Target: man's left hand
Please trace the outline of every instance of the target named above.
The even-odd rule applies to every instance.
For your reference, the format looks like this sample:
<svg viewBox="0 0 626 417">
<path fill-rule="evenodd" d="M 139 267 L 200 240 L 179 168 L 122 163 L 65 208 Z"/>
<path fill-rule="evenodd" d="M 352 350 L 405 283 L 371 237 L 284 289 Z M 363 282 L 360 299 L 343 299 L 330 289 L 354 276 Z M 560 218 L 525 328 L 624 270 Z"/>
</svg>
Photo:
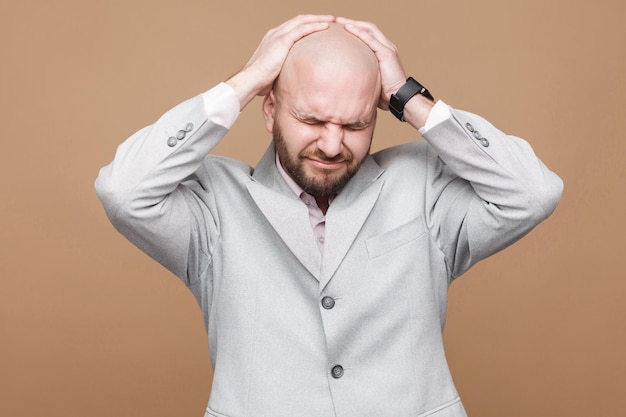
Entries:
<svg viewBox="0 0 626 417">
<path fill-rule="evenodd" d="M 337 17 L 336 22 L 344 25 L 346 30 L 354 35 L 370 47 L 378 59 L 381 78 L 381 96 L 378 106 L 384 110 L 388 110 L 390 96 L 395 93 L 404 85 L 406 78 L 399 55 L 397 48 L 378 28 L 374 23 L 358 21 L 342 17 Z"/>
</svg>

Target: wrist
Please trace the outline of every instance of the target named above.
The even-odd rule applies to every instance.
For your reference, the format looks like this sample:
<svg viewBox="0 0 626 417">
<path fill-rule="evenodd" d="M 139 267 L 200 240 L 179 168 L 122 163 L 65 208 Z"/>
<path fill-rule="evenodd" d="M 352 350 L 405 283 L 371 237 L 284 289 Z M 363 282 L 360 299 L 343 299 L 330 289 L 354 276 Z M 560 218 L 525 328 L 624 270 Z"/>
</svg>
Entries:
<svg viewBox="0 0 626 417">
<path fill-rule="evenodd" d="M 236 94 L 240 104 L 240 111 L 244 109 L 254 98 L 257 94 L 258 96 L 256 85 L 251 81 L 250 77 L 246 75 L 242 70 L 224 82 L 232 87 Z"/>
<path fill-rule="evenodd" d="M 399 88 L 396 93 L 392 94 L 389 101 L 389 110 L 395 117 L 402 121 L 409 121 L 405 115 L 405 111 L 411 112 L 411 119 L 416 123 L 425 122 L 424 116 L 427 116 L 434 103 L 434 98 L 427 89 L 413 78 L 409 77 L 404 85 Z M 409 102 L 413 103 L 406 109 Z M 417 100 L 414 98 L 420 98 Z"/>
<path fill-rule="evenodd" d="M 419 94 L 412 97 L 405 105 L 403 114 L 404 120 L 416 129 L 420 129 L 424 127 L 435 103 L 422 95 Z"/>
</svg>

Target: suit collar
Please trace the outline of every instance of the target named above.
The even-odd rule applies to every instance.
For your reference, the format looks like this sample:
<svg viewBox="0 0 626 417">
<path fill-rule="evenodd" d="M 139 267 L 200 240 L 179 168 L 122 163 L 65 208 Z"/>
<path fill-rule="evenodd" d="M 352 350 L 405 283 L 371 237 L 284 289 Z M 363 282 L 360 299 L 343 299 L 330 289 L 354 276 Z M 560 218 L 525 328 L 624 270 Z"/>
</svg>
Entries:
<svg viewBox="0 0 626 417">
<path fill-rule="evenodd" d="M 252 175 L 253 179 L 266 187 L 281 193 L 294 195 L 287 183 L 284 180 L 280 174 L 276 166 L 276 154 L 273 140 L 272 142 L 260 160 Z"/>
<path fill-rule="evenodd" d="M 383 170 L 369 155 L 357 173 L 341 191 L 333 201 L 326 215 L 326 235 L 323 259 L 318 248 L 311 227 L 307 208 L 300 199 L 290 188 L 280 174 L 275 164 L 275 149 L 272 143 L 259 162 L 252 176 L 254 180 L 248 184 L 249 191 L 256 204 L 291 251 L 313 276 L 320 281 L 320 290 L 324 287 L 332 277 L 347 253 L 378 198 L 384 181 L 381 177 Z"/>
<path fill-rule="evenodd" d="M 320 283 L 320 291 L 326 286 L 340 265 L 353 243 L 379 197 L 384 180 L 381 176 L 384 171 L 374 160 L 371 156 L 368 156 L 359 170 L 332 202 L 326 215 L 326 235 Z"/>
</svg>

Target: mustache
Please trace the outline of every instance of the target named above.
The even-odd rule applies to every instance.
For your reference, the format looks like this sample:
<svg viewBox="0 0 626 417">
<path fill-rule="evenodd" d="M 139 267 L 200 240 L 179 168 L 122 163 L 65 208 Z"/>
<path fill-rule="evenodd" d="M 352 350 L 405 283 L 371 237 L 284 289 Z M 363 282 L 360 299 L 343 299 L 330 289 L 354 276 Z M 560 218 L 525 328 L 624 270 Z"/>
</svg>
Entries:
<svg viewBox="0 0 626 417">
<path fill-rule="evenodd" d="M 318 149 L 313 150 L 307 150 L 303 151 L 299 154 L 300 158 L 305 159 L 316 159 L 321 161 L 330 163 L 343 162 L 352 162 L 353 158 L 352 153 L 344 151 L 339 154 L 332 157 L 328 157 L 325 153 Z"/>
</svg>

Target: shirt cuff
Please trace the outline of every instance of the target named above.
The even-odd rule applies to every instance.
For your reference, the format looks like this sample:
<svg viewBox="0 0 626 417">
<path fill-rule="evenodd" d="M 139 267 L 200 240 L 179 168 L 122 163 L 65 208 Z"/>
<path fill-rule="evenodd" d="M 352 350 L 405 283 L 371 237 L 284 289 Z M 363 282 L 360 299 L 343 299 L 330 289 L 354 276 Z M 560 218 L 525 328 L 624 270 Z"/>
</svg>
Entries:
<svg viewBox="0 0 626 417">
<path fill-rule="evenodd" d="M 442 101 L 438 100 L 431 110 L 424 126 L 418 130 L 420 134 L 425 134 L 429 130 L 435 126 L 447 120 L 451 117 L 451 111 L 448 105 Z"/>
<path fill-rule="evenodd" d="M 240 112 L 240 103 L 234 90 L 227 84 L 222 82 L 206 92 L 202 93 L 202 97 L 206 114 L 211 121 L 224 127 L 230 129 L 238 117 Z"/>
</svg>

